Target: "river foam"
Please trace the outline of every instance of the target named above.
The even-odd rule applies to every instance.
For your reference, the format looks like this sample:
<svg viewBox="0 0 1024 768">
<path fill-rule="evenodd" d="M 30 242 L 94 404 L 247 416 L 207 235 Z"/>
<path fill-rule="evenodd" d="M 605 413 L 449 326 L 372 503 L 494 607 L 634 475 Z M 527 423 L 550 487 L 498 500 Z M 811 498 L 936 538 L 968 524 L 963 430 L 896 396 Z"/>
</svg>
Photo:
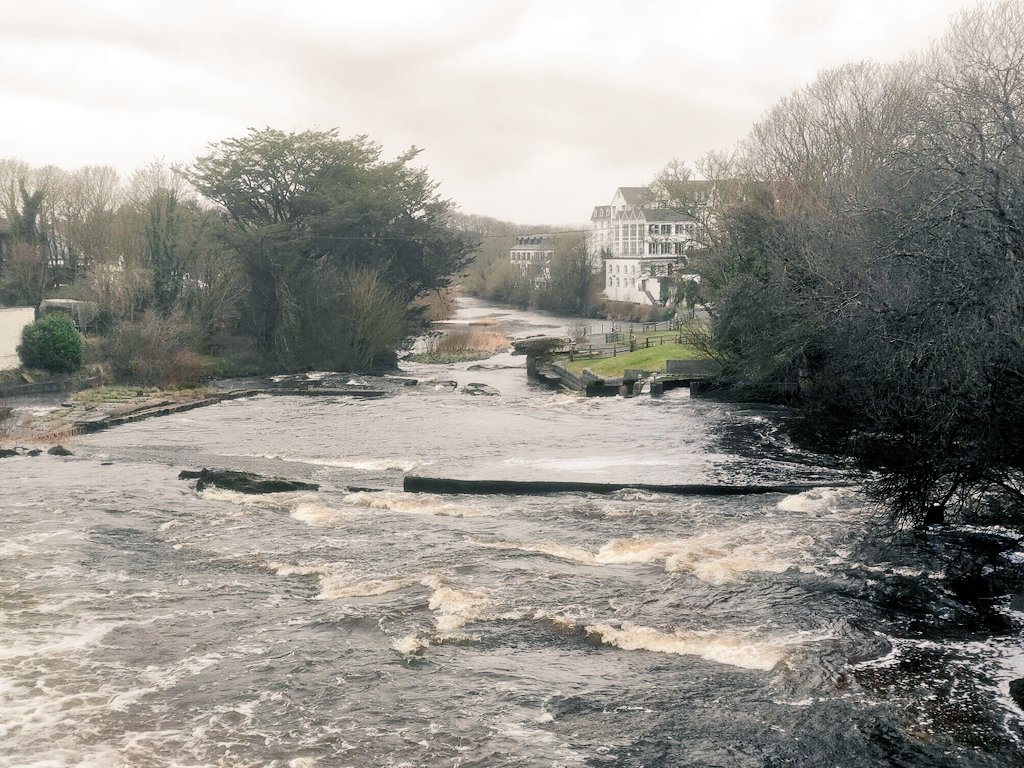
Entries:
<svg viewBox="0 0 1024 768">
<path fill-rule="evenodd" d="M 314 599 L 327 601 L 379 596 L 398 591 L 416 583 L 416 579 L 404 578 L 365 578 L 365 574 L 359 574 L 347 563 L 306 564 L 302 565 L 279 562 L 270 562 L 265 564 L 267 568 L 280 576 L 315 576 L 318 581 L 318 592 Z"/>
<path fill-rule="evenodd" d="M 411 514 L 463 517 L 480 515 L 480 511 L 446 501 L 443 497 L 429 494 L 408 494 L 391 491 L 364 491 L 349 494 L 344 497 L 345 503 L 353 506 Z"/>
<path fill-rule="evenodd" d="M 429 461 L 391 457 L 344 457 L 330 458 L 274 453 L 264 453 L 260 454 L 225 454 L 239 458 L 253 458 L 309 465 L 309 466 L 343 469 L 352 469 L 368 472 L 377 472 L 396 471 L 408 473 L 430 464 Z"/>
<path fill-rule="evenodd" d="M 782 660 L 788 648 L 785 644 L 753 639 L 750 634 L 703 631 L 680 631 L 666 632 L 650 627 L 625 622 L 618 626 L 601 623 L 586 625 L 586 631 L 603 643 L 625 650 L 643 650 L 661 653 L 692 656 L 697 656 L 706 660 L 752 670 L 770 671 Z"/>
<path fill-rule="evenodd" d="M 460 589 L 444 583 L 440 577 L 432 575 L 422 579 L 420 583 L 432 590 L 428 603 L 428 608 L 435 613 L 435 622 L 439 633 L 444 634 L 454 632 L 464 627 L 467 623 L 483 620 L 487 609 L 491 607 L 492 602 L 487 592 L 481 589 L 471 590 Z"/>
<path fill-rule="evenodd" d="M 416 582 L 410 579 L 370 579 L 354 582 L 333 574 L 327 574 L 322 577 L 320 583 L 320 591 L 316 599 L 329 600 L 338 600 L 346 598 L 368 597 L 385 595 L 405 588 Z"/>
<path fill-rule="evenodd" d="M 752 573 L 782 573 L 800 564 L 805 552 L 816 544 L 813 537 L 777 527 L 748 526 L 742 529 L 714 531 L 693 537 L 674 539 L 612 539 L 594 552 L 580 548 L 548 542 L 522 543 L 501 541 L 477 542 L 480 546 L 539 554 L 589 565 L 638 565 L 661 564 L 666 572 L 687 573 L 709 584 L 718 585 L 739 581 Z"/>
<path fill-rule="evenodd" d="M 823 512 L 833 512 L 858 493 L 855 489 L 837 488 L 816 488 L 800 493 L 787 496 L 778 502 L 776 506 L 779 511 L 812 514 Z"/>
<path fill-rule="evenodd" d="M 226 502 L 238 508 L 238 514 L 242 515 L 251 510 L 279 510 L 287 514 L 295 520 L 314 527 L 329 526 L 347 518 L 349 513 L 326 504 L 320 495 L 312 493 L 298 493 L 290 492 L 259 494 L 248 494 L 220 488 L 208 487 L 199 492 L 202 499 L 210 501 Z M 168 528 L 173 527 L 176 521 L 169 521 Z"/>
</svg>

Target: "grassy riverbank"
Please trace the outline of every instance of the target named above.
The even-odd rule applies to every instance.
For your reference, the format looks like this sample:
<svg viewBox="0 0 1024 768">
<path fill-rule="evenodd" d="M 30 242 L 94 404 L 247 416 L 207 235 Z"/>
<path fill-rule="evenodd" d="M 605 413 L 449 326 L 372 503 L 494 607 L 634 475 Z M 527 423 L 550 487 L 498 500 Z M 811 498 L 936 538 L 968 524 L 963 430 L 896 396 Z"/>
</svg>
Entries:
<svg viewBox="0 0 1024 768">
<path fill-rule="evenodd" d="M 705 354 L 692 345 L 681 343 L 670 343 L 618 354 L 612 357 L 564 359 L 561 364 L 578 375 L 585 369 L 589 369 L 596 374 L 610 378 L 620 377 L 626 369 L 636 369 L 654 372 L 665 372 L 667 360 L 708 359 Z"/>
</svg>

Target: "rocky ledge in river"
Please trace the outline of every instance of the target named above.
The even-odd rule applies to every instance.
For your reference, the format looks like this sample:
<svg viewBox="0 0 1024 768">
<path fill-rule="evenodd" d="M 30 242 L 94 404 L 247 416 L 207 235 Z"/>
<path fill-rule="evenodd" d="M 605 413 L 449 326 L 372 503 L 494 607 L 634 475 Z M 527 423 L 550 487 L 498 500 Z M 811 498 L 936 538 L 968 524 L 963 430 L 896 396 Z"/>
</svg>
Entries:
<svg viewBox="0 0 1024 768">
<path fill-rule="evenodd" d="M 197 471 L 184 470 L 179 473 L 179 479 L 196 479 L 196 490 L 201 491 L 209 486 L 249 494 L 258 494 L 320 489 L 318 484 L 296 481 L 277 477 L 269 478 L 247 472 L 228 470 L 204 469 Z"/>
</svg>

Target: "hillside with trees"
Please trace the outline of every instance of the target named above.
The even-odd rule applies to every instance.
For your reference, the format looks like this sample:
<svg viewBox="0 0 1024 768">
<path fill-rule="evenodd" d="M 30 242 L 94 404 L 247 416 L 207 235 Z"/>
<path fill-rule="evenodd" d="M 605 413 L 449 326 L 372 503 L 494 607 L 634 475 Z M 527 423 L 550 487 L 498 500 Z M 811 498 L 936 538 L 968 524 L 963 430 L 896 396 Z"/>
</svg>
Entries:
<svg viewBox="0 0 1024 768">
<path fill-rule="evenodd" d="M 891 66 L 859 62 L 825 72 L 768 110 L 728 162 L 717 156 L 710 174 L 732 182 L 721 185 L 707 247 L 699 255 L 699 269 L 710 294 L 711 342 L 735 379 L 767 392 L 780 383 L 798 386 L 807 430 L 874 473 L 874 487 L 898 521 L 915 526 L 944 518 L 1005 525 L 1024 533 L 1024 231 L 1024 12 L 1019 2 L 1002 0 L 963 14 L 928 53 Z"/>
<path fill-rule="evenodd" d="M 0 162 L 0 302 L 9 305 L 37 305 L 44 296 L 89 301 L 96 309 L 88 328 L 92 358 L 104 361 L 118 377 L 142 383 L 195 381 L 214 371 L 298 370 L 311 368 L 374 369 L 394 364 L 395 350 L 422 327 L 424 298 L 443 290 L 468 262 L 476 241 L 448 225 L 451 204 L 439 197 L 427 171 L 415 166 L 415 147 L 392 160 L 383 160 L 380 146 L 363 136 L 340 140 L 334 131 L 283 132 L 267 128 L 217 143 L 186 169 L 172 170 L 157 162 L 122 181 L 112 168 L 88 167 L 70 172 L 51 166 L 36 169 L 14 159 Z"/>
<path fill-rule="evenodd" d="M 601 304 L 600 293 L 603 287 L 602 275 L 592 272 L 585 231 L 566 227 L 540 226 L 525 226 L 477 215 L 469 215 L 456 212 L 449 218 L 453 226 L 477 241 L 479 245 L 460 279 L 460 287 L 468 294 L 489 300 L 521 307 L 532 307 L 566 315 L 592 316 Z M 539 264 L 525 271 L 510 261 L 510 253 L 518 235 L 541 233 L 554 235 L 554 252 L 546 276 L 539 271 Z"/>
</svg>

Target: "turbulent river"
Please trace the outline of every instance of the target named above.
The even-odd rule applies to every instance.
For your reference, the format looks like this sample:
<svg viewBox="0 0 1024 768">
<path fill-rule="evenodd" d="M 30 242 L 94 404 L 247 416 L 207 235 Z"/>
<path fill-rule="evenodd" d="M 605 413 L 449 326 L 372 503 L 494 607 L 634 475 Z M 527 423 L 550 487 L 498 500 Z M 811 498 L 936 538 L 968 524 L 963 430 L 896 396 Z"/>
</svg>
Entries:
<svg viewBox="0 0 1024 768">
<path fill-rule="evenodd" d="M 1008 679 L 1023 676 L 1019 636 L 940 632 L 946 610 L 935 580 L 871 538 L 879 513 L 828 461 L 793 447 L 780 430 L 783 410 L 693 400 L 681 389 L 661 398 L 587 399 L 537 388 L 526 380 L 522 359 L 502 353 L 481 364 L 402 366 L 416 378 L 489 383 L 501 396 L 473 397 L 447 386 L 422 384 L 378 400 L 256 396 L 75 439 L 72 457 L 17 457 L 0 461 L 0 766 L 1024 766 L 1019 712 L 1008 698 Z M 797 495 L 688 498 L 626 491 L 610 496 L 501 497 L 402 494 L 403 473 L 466 478 L 602 480 L 654 483 L 824 482 L 838 485 Z M 252 496 L 211 489 L 198 492 L 177 472 L 202 467 L 241 469 L 320 483 L 321 491 Z M 557 319 L 463 302 L 462 317 L 493 315 L 519 336 L 556 330 Z M 902 597 L 909 582 L 938 596 L 934 615 Z"/>
</svg>

